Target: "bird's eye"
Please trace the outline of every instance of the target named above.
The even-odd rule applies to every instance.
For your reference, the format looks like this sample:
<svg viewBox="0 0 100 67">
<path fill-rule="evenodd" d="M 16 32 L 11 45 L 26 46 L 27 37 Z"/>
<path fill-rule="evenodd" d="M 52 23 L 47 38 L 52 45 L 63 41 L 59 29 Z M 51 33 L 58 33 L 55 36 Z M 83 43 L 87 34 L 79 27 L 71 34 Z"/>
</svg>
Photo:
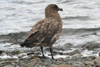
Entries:
<svg viewBox="0 0 100 67">
<path fill-rule="evenodd" d="M 54 8 L 58 8 L 57 5 L 54 5 Z"/>
</svg>

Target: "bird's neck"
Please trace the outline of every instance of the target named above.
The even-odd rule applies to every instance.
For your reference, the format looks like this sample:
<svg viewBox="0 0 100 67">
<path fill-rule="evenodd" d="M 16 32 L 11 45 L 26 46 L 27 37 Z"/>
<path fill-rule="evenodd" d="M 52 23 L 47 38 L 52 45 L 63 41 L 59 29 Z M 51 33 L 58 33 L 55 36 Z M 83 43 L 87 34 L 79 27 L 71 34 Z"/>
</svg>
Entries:
<svg viewBox="0 0 100 67">
<path fill-rule="evenodd" d="M 56 13 L 50 14 L 50 13 L 47 15 L 44 16 L 47 18 L 51 18 L 57 20 L 58 22 L 62 22 L 61 18 L 58 12 Z"/>
</svg>

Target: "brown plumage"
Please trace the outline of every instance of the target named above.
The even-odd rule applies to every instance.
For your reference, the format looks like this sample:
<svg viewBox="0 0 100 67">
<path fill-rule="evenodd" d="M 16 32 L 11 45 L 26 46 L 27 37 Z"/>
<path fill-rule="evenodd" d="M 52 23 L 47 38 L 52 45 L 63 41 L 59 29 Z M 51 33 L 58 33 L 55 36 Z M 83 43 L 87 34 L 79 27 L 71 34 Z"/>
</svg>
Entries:
<svg viewBox="0 0 100 67">
<path fill-rule="evenodd" d="M 44 59 L 45 57 L 43 53 L 43 46 L 49 46 L 50 47 L 50 51 L 52 56 L 52 59 L 54 59 L 52 53 L 52 46 L 54 42 L 58 39 L 60 34 L 62 30 L 62 21 L 60 16 L 58 12 L 59 10 L 62 11 L 64 11 L 56 5 L 55 4 L 52 4 L 48 5 L 45 9 L 45 18 L 42 20 L 41 20 L 35 24 L 31 30 L 30 31 L 29 35 L 28 36 L 25 40 L 21 45 L 23 47 L 24 46 L 28 47 L 32 47 L 41 46 L 41 49 Z"/>
</svg>

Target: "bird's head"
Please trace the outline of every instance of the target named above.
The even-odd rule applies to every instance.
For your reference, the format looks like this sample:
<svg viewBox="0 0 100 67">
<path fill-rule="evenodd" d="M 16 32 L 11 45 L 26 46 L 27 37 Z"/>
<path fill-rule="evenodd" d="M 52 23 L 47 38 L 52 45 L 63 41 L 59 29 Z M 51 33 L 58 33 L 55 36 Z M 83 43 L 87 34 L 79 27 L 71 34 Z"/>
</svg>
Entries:
<svg viewBox="0 0 100 67">
<path fill-rule="evenodd" d="M 51 16 L 56 13 L 58 13 L 58 11 L 63 11 L 63 9 L 58 7 L 56 4 L 52 4 L 48 5 L 45 9 L 45 15 L 46 17 Z"/>
</svg>

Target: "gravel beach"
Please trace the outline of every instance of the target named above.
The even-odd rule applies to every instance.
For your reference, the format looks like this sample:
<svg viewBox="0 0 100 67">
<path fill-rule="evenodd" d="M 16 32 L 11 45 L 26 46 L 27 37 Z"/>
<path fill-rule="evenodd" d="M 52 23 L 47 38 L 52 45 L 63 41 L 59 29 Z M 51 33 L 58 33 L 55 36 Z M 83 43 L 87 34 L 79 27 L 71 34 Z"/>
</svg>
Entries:
<svg viewBox="0 0 100 67">
<path fill-rule="evenodd" d="M 30 59 L 29 57 L 25 58 L 14 58 L 4 59 L 0 59 L 0 67 L 100 67 L 100 63 L 99 65 L 100 61 L 100 57 L 88 56 L 90 57 L 81 57 L 81 55 L 77 55 L 79 54 L 76 55 L 71 58 L 70 57 L 62 58 L 57 59 L 53 60 L 49 58 L 43 59 L 42 57 L 36 56 L 32 56 Z"/>
<path fill-rule="evenodd" d="M 100 0 L 0 0 L 0 67 L 100 67 Z M 53 53 L 55 60 L 53 60 L 51 59 L 51 55 L 48 47 L 44 47 L 44 53 L 46 57 L 46 59 L 43 58 L 41 54 L 40 47 L 28 48 L 24 47 L 22 48 L 19 44 L 23 42 L 23 41 L 29 33 L 30 29 L 32 28 L 35 23 L 44 18 L 44 11 L 45 7 L 49 4 L 56 4 L 62 8 L 63 8 L 63 12 L 59 12 L 60 15 L 63 23 L 63 29 L 61 34 L 58 40 L 54 43 L 53 48 Z M 29 53 L 31 52 L 34 54 L 28 55 L 26 54 Z"/>
<path fill-rule="evenodd" d="M 64 48 L 62 52 L 56 51 L 59 50 L 61 51 L 61 49 L 57 48 L 58 49 L 54 48 L 52 49 L 54 49 L 53 53 L 55 58 L 54 60 L 49 57 L 48 56 L 50 56 L 50 54 L 47 54 L 49 55 L 45 57 L 47 58 L 45 59 L 41 56 L 39 55 L 41 55 L 41 51 L 39 50 L 35 51 L 35 53 L 28 55 L 24 53 L 22 52 L 24 51 L 18 51 L 18 50 L 10 52 L 11 51 L 7 51 L 5 52 L 3 51 L 0 55 L 1 59 L 0 60 L 0 67 L 100 67 L 100 57 L 98 56 L 85 56 L 80 53 L 83 52 L 77 49 L 71 52 L 63 52 L 64 50 Z M 67 57 L 57 58 L 56 59 L 56 55 L 65 56 Z M 48 48 L 47 48 L 44 50 L 48 50 Z M 28 50 L 30 51 L 25 51 L 27 52 L 32 51 Z"/>
</svg>

